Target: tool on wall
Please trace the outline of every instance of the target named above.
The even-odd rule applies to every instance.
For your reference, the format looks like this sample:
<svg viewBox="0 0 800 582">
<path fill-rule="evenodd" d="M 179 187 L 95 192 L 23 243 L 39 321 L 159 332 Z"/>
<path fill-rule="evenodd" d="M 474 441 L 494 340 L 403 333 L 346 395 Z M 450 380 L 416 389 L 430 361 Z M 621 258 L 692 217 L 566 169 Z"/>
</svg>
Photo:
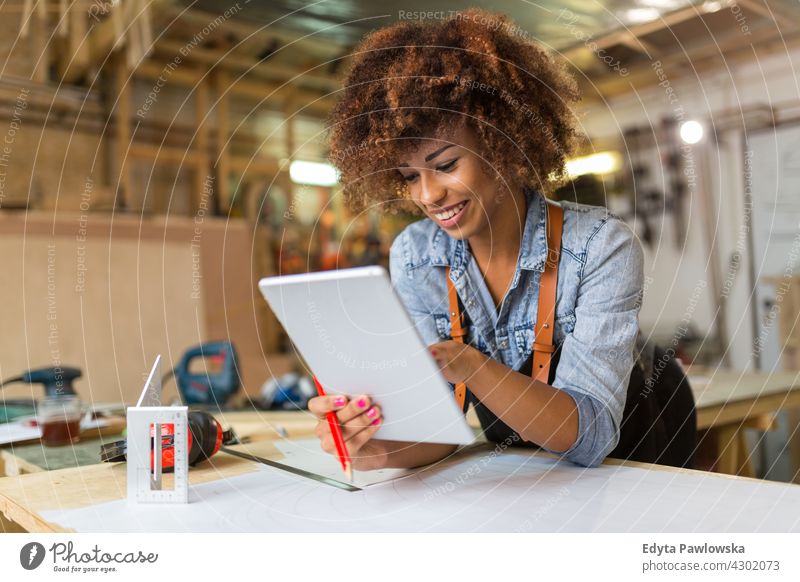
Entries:
<svg viewBox="0 0 800 582">
<path fill-rule="evenodd" d="M 666 179 L 669 183 L 665 205 L 672 215 L 675 233 L 675 246 L 680 251 L 685 246 L 686 228 L 684 210 L 684 202 L 688 192 L 687 178 L 684 174 L 683 154 L 679 138 L 678 120 L 673 117 L 667 117 L 662 122 L 662 132 L 665 144 L 662 153 L 662 165 L 664 169 Z"/>
<path fill-rule="evenodd" d="M 625 184 L 632 198 L 633 209 L 626 218 L 638 226 L 638 233 L 644 243 L 649 247 L 653 246 L 657 237 L 655 230 L 661 210 L 663 195 L 654 187 L 649 187 L 648 183 L 651 179 L 646 151 L 652 148 L 652 137 L 647 132 L 647 128 L 633 127 L 625 130 L 623 137 L 623 148 L 627 155 L 627 165 L 628 170 L 625 175 Z"/>
<path fill-rule="evenodd" d="M 162 384 L 174 375 L 182 403 L 188 405 L 206 405 L 222 407 L 240 388 L 238 356 L 231 341 L 216 341 L 201 344 L 186 351 L 177 366 L 161 379 Z"/>
</svg>

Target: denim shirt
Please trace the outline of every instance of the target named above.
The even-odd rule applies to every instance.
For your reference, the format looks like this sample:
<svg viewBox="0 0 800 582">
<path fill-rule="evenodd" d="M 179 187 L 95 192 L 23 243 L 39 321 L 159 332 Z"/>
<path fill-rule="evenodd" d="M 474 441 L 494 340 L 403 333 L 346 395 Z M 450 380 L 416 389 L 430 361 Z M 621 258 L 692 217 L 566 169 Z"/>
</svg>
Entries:
<svg viewBox="0 0 800 582">
<path fill-rule="evenodd" d="M 632 231 L 622 220 L 604 208 L 561 201 L 564 214 L 561 256 L 559 266 L 554 334 L 554 343 L 562 347 L 552 386 L 567 392 L 575 401 L 578 412 L 578 437 L 569 450 L 556 454 L 583 466 L 597 466 L 617 445 L 639 330 L 638 317 L 643 289 L 643 249 Z M 538 288 L 546 257 L 546 202 L 542 194 L 526 188 L 526 220 L 515 274 L 498 312 L 482 275 L 470 252 L 468 242 L 452 238 L 431 219 L 424 219 L 407 226 L 393 242 L 390 254 L 390 272 L 393 286 L 427 346 L 450 338 L 450 319 L 445 267 L 451 267 L 450 276 L 471 323 L 466 340 L 478 350 L 518 372 L 531 354 L 538 306 Z"/>
</svg>

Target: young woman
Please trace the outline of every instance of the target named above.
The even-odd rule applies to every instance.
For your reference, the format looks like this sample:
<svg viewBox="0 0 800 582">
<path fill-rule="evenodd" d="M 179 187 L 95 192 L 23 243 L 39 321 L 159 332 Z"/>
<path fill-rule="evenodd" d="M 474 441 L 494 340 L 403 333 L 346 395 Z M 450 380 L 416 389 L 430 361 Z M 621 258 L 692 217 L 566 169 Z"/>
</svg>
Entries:
<svg viewBox="0 0 800 582">
<path fill-rule="evenodd" d="M 448 382 L 465 383 L 488 439 L 533 444 L 585 466 L 597 466 L 616 445 L 632 367 L 643 278 L 642 248 L 627 225 L 603 208 L 561 201 L 564 216 L 554 331 L 557 350 L 549 384 L 531 379 L 530 366 L 539 282 L 547 253 L 545 230 L 547 206 L 542 192 L 560 178 L 575 136 L 573 104 L 579 97 L 573 80 L 539 47 L 513 33 L 519 30 L 502 16 L 472 9 L 442 21 L 404 22 L 371 33 L 355 51 L 340 100 L 331 117 L 331 158 L 340 170 L 346 198 L 354 209 L 411 207 L 426 218 L 408 226 L 391 245 L 390 268 L 393 284 Z M 382 421 L 382 410 L 365 395 L 353 399 L 332 395 L 312 399 L 308 407 L 320 420 L 317 431 L 325 451 L 336 453 L 324 414 L 336 410 L 356 469 L 417 466 L 437 461 L 453 451 L 453 445 L 390 442 L 373 438 Z M 456 288 L 470 330 L 464 344 L 451 341 L 447 276 Z"/>
</svg>

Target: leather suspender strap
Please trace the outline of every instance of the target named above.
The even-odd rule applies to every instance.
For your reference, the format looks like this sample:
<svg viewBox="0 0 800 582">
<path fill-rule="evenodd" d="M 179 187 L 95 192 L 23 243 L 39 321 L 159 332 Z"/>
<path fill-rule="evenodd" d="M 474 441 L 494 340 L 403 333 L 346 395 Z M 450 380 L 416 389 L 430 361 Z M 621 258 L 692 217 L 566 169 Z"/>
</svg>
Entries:
<svg viewBox="0 0 800 582">
<path fill-rule="evenodd" d="M 563 225 L 563 209 L 560 205 L 548 201 L 546 205 L 547 213 L 546 237 L 548 250 L 544 270 L 540 278 L 537 317 L 534 333 L 532 377 L 537 380 L 548 383 L 552 352 L 556 351 L 553 344 L 554 322 L 557 293 L 557 283 Z M 459 305 L 457 292 L 450 278 L 450 268 L 446 267 L 446 272 L 452 340 L 463 343 L 466 332 L 463 322 L 463 317 Z M 456 385 L 455 394 L 458 405 L 463 411 L 466 392 L 466 387 L 464 383 Z"/>
<path fill-rule="evenodd" d="M 446 277 L 448 288 L 449 309 L 451 325 L 451 338 L 458 343 L 464 343 L 464 336 L 467 334 L 463 324 L 463 315 L 459 307 L 457 291 L 450 278 L 450 266 L 446 267 Z M 466 387 L 464 383 L 460 383 L 455 385 L 455 395 L 457 403 L 461 410 L 464 411 L 464 404 L 466 393 Z"/>
<path fill-rule="evenodd" d="M 547 384 L 549 377 L 551 356 L 554 351 L 553 338 L 557 288 L 558 268 L 560 255 L 563 224 L 563 209 L 560 205 L 548 202 L 546 206 L 547 210 L 547 256 L 544 270 L 541 275 L 539 289 L 537 318 L 534 331 L 533 357 L 532 376 L 536 379 Z"/>
</svg>

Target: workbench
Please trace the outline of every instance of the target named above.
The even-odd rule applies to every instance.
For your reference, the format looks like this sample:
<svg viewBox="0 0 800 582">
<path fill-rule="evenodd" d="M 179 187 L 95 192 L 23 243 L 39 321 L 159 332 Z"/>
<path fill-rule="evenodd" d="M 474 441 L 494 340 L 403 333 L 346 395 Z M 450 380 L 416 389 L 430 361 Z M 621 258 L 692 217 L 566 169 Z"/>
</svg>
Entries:
<svg viewBox="0 0 800 582">
<path fill-rule="evenodd" d="M 96 464 L 99 460 L 99 450 L 104 443 L 113 442 L 123 438 L 118 430 L 98 434 L 91 438 L 84 438 L 73 446 L 47 447 L 39 443 L 20 445 L 8 445 L 0 448 L 0 476 L 10 476 Z M 240 439 L 248 441 L 257 440 L 266 440 L 284 437 L 299 438 L 313 434 L 316 419 L 306 411 L 253 411 L 221 411 L 214 414 L 224 428 L 232 427 Z"/>
<path fill-rule="evenodd" d="M 101 436 L 97 438 L 85 439 L 71 447 L 45 447 L 39 444 L 0 448 L 0 475 L 8 475 L 0 480 L 0 487 L 18 485 L 24 488 L 25 503 L 38 491 L 43 492 L 39 500 L 46 505 L 48 496 L 65 502 L 71 507 L 69 499 L 72 494 L 87 498 L 88 492 L 70 493 L 71 480 L 77 478 L 79 483 L 84 483 L 84 478 L 91 482 L 99 478 L 98 490 L 108 487 L 113 491 L 125 490 L 125 464 L 99 463 L 99 451 L 103 442 L 110 442 L 121 439 L 120 435 Z M 245 441 L 264 441 L 268 453 L 275 452 L 269 442 L 281 438 L 303 438 L 313 435 L 317 420 L 307 411 L 254 411 L 221 411 L 214 414 L 224 427 L 232 427 L 239 438 Z M 0 508 L 0 531 L 57 531 L 48 529 L 40 530 L 35 521 L 23 516 L 28 509 L 4 511 Z M 223 455 L 207 468 L 191 472 L 192 482 L 202 482 L 208 470 L 213 475 L 217 464 L 224 469 L 229 464 L 242 465 L 241 460 L 229 455 Z"/>
<path fill-rule="evenodd" d="M 41 465 L 24 459 L 10 460 L 14 456 L 9 448 L 1 452 L 7 466 L 11 462 L 18 462 L 18 476 L 0 479 L 0 512 L 6 521 L 0 520 L 0 529 L 44 532 L 61 531 L 59 527 L 42 518 L 40 512 L 57 508 L 70 508 L 123 498 L 126 490 L 126 470 L 124 464 L 89 464 L 45 471 Z M 800 383 L 795 373 L 764 374 L 717 372 L 707 381 L 692 377 L 697 407 L 698 430 L 719 430 L 720 468 L 734 474 L 742 471 L 741 458 L 747 455 L 741 431 L 764 417 L 784 408 L 800 407 Z M 281 438 L 301 439 L 312 436 L 317 420 L 306 411 L 252 412 L 223 412 L 216 414 L 224 426 L 232 426 L 240 437 L 251 442 L 231 448 L 245 450 L 251 454 L 279 460 L 282 456 L 275 447 L 274 440 Z M 190 481 L 193 485 L 243 474 L 256 470 L 259 464 L 220 452 L 203 466 L 190 470 Z M 652 465 L 619 461 L 608 459 L 605 464 L 645 468 L 656 471 L 670 471 L 680 475 L 687 471 Z M 694 475 L 712 478 L 707 472 L 688 471 Z M 471 425 L 478 426 L 473 413 L 469 418 Z M 98 449 L 100 441 L 95 440 L 93 446 Z M 533 455 L 546 455 L 539 451 Z"/>
<path fill-rule="evenodd" d="M 755 474 L 752 464 L 751 455 L 744 436 L 745 429 L 770 430 L 774 427 L 774 415 L 781 410 L 790 411 L 790 422 L 796 424 L 788 430 L 792 436 L 789 443 L 795 481 L 800 477 L 800 439 L 796 429 L 797 411 L 800 407 L 800 372 L 756 373 L 748 372 L 710 371 L 705 375 L 696 375 L 690 370 L 689 380 L 694 394 L 697 413 L 697 427 L 701 437 L 708 431 L 714 440 L 715 456 L 717 460 L 714 470 L 721 473 L 751 477 Z"/>
<path fill-rule="evenodd" d="M 418 474 L 355 492 L 345 491 L 223 452 L 189 471 L 191 504 L 180 506 L 132 507 L 125 502 L 127 470 L 125 464 L 103 464 L 29 474 L 0 480 L 0 513 L 28 532 L 64 532 L 73 531 L 47 519 L 48 513 L 64 520 L 65 510 L 85 508 L 95 516 L 92 527 L 82 527 L 74 531 L 141 531 L 152 532 L 219 531 L 724 531 L 800 531 L 800 486 L 608 459 L 600 468 L 584 469 L 534 449 L 483 450 L 483 457 L 465 458 L 448 471 L 446 461 L 425 469 Z M 282 456 L 273 441 L 260 441 L 231 448 L 279 462 Z M 210 500 L 223 495 L 236 509 L 230 514 L 209 508 Z"/>
<path fill-rule="evenodd" d="M 713 441 L 715 459 L 714 470 L 721 473 L 750 477 L 756 476 L 744 435 L 746 429 L 771 430 L 774 425 L 774 414 L 783 409 L 794 411 L 800 409 L 800 373 L 786 372 L 772 374 L 744 372 L 710 371 L 695 374 L 689 369 L 690 380 L 697 407 L 697 427 L 701 437 L 709 436 Z M 102 440 L 91 440 L 76 445 L 74 454 L 69 447 L 50 449 L 37 445 L 0 448 L 0 477 L 91 464 L 97 456 Z M 232 426 L 243 439 L 257 440 L 283 437 L 298 438 L 313 434 L 316 419 L 305 411 L 253 411 L 216 412 L 223 426 Z M 790 443 L 796 483 L 800 476 L 800 436 L 796 430 Z M 480 427 L 472 408 L 466 417 L 471 426 Z"/>
</svg>

